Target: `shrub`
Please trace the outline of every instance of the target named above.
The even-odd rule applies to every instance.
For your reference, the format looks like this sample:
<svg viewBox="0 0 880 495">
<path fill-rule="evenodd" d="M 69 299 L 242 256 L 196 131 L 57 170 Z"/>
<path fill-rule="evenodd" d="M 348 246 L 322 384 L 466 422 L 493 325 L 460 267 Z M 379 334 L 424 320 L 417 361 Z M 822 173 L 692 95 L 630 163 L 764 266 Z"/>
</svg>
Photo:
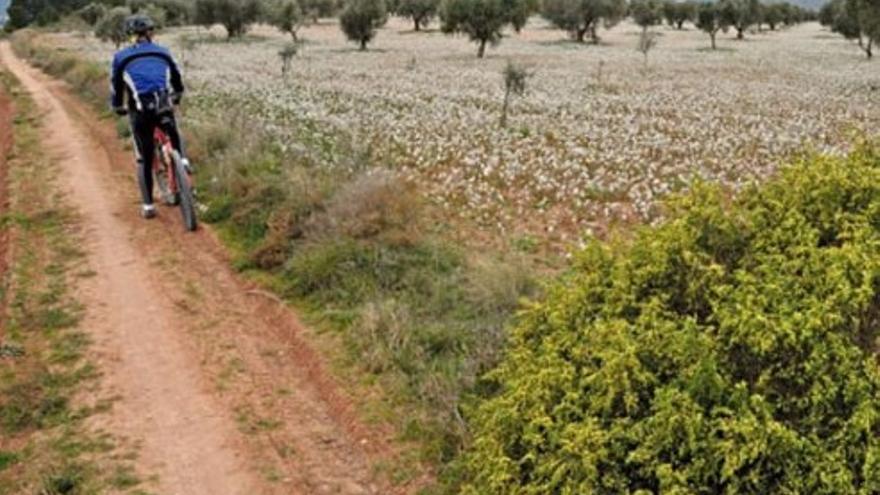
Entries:
<svg viewBox="0 0 880 495">
<path fill-rule="evenodd" d="M 348 39 L 358 43 L 361 50 L 367 50 L 367 44 L 375 37 L 377 29 L 386 23 L 388 17 L 385 6 L 384 0 L 350 0 L 340 17 L 340 26 Z"/>
<path fill-rule="evenodd" d="M 880 330 L 880 149 L 864 144 L 847 157 L 809 156 L 782 171 L 780 177 L 733 200 L 716 187 L 701 186 L 669 203 L 668 220 L 656 227 L 641 228 L 632 239 L 592 244 L 578 254 L 570 273 L 552 287 L 546 300 L 523 313 L 503 362 L 490 376 L 500 391 L 473 414 L 474 442 L 464 461 L 469 478 L 463 493 L 533 494 L 548 493 L 877 493 L 880 488 L 880 371 L 876 355 Z"/>
<path fill-rule="evenodd" d="M 157 30 L 162 30 L 166 25 L 167 12 L 161 7 L 154 4 L 150 4 L 143 8 L 142 12 L 149 17 L 154 23 Z"/>
<path fill-rule="evenodd" d="M 293 58 L 296 56 L 299 51 L 299 44 L 296 42 L 289 42 L 283 46 L 283 48 L 277 52 L 282 63 L 282 76 L 286 76 L 290 72 Z"/>
<path fill-rule="evenodd" d="M 643 55 L 644 61 L 644 66 L 647 67 L 648 61 L 648 56 L 650 52 L 657 44 L 657 33 L 646 29 L 643 29 L 640 34 L 636 49 Z"/>
<path fill-rule="evenodd" d="M 95 26 L 106 14 L 107 10 L 103 4 L 95 3 L 91 3 L 78 11 L 77 14 L 81 19 L 91 26 Z"/>
<path fill-rule="evenodd" d="M 509 60 L 502 73 L 504 83 L 505 91 L 500 122 L 500 126 L 504 128 L 507 126 L 508 112 L 512 96 L 522 96 L 526 93 L 527 81 L 531 74 L 523 67 Z"/>
<path fill-rule="evenodd" d="M 327 203 L 325 212 L 314 220 L 310 229 L 313 236 L 325 237 L 341 237 L 359 240 L 377 240 L 389 245 L 408 246 L 416 245 L 419 239 L 420 219 L 424 213 L 420 199 L 413 185 L 404 181 L 389 171 L 378 169 L 374 169 L 357 176 L 341 187 Z"/>
</svg>

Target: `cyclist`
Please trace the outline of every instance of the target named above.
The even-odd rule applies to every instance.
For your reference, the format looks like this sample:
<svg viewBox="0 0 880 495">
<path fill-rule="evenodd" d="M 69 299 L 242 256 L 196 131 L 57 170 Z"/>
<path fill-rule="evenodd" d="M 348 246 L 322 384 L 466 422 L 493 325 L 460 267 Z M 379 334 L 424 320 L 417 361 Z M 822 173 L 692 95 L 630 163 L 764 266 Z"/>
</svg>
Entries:
<svg viewBox="0 0 880 495">
<path fill-rule="evenodd" d="M 137 175 L 143 202 L 141 215 L 147 219 L 155 217 L 156 211 L 153 201 L 153 181 L 152 166 L 155 152 L 154 131 L 158 126 L 168 135 L 174 148 L 184 157 L 181 140 L 172 108 L 179 104 L 184 90 L 181 74 L 175 61 L 167 48 L 152 42 L 155 25 L 149 17 L 144 15 L 134 15 L 125 20 L 125 29 L 129 36 L 135 37 L 134 44 L 116 53 L 113 59 L 111 73 L 111 106 L 118 115 L 129 115 L 137 162 Z M 189 162 L 184 158 L 184 165 L 189 169 Z"/>
</svg>

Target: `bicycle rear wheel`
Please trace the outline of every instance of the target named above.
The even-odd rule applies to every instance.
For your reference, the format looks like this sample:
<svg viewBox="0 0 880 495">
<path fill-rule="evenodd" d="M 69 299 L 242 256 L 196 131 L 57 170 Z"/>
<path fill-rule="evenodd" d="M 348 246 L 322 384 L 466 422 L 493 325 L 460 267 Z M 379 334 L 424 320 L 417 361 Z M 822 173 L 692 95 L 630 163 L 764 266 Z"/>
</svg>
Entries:
<svg viewBox="0 0 880 495">
<path fill-rule="evenodd" d="M 190 176 L 183 164 L 180 154 L 175 150 L 172 153 L 172 159 L 177 182 L 179 198 L 179 206 L 180 206 L 185 228 L 189 231 L 195 231 L 198 224 L 195 211 L 195 203 Z"/>
<path fill-rule="evenodd" d="M 155 182 L 158 188 L 163 203 L 168 206 L 174 206 L 178 205 L 178 197 L 172 190 L 170 186 L 169 175 L 171 171 L 171 164 L 167 164 L 167 157 L 162 148 L 157 148 L 156 152 L 159 163 L 159 167 L 154 167 L 154 172 Z"/>
</svg>

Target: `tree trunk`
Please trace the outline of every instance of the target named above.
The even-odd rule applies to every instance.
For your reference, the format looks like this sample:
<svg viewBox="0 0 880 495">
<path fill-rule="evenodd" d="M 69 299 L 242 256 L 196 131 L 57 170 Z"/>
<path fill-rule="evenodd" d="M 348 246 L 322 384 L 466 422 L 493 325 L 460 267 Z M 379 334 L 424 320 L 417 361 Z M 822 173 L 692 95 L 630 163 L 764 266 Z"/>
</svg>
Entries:
<svg viewBox="0 0 880 495">
<path fill-rule="evenodd" d="M 595 25 L 590 26 L 590 32 L 591 40 L 593 44 L 599 44 L 599 38 L 597 33 L 597 29 Z"/>
<path fill-rule="evenodd" d="M 586 28 L 577 28 L 575 35 L 575 38 L 577 42 L 582 43 L 585 41 L 584 40 L 587 30 Z"/>
<path fill-rule="evenodd" d="M 482 58 L 484 57 L 487 40 L 480 40 L 479 46 L 478 49 L 478 58 Z"/>
<path fill-rule="evenodd" d="M 414 24 L 414 30 L 415 32 L 419 32 L 421 29 L 421 20 L 419 17 L 415 17 L 413 18 Z"/>
<path fill-rule="evenodd" d="M 290 33 L 290 34 L 294 43 L 298 42 L 298 37 L 296 31 L 291 30 Z"/>
<path fill-rule="evenodd" d="M 367 40 L 365 39 L 361 39 L 360 42 L 360 51 L 366 51 L 367 49 Z"/>
<path fill-rule="evenodd" d="M 737 31 L 737 39 L 740 40 L 744 39 L 744 33 L 743 35 L 744 27 L 736 27 Z"/>
<path fill-rule="evenodd" d="M 873 40 L 869 38 L 867 44 L 866 44 L 864 49 L 869 60 L 871 59 L 873 55 L 872 50 L 872 44 Z"/>
<path fill-rule="evenodd" d="M 507 117 L 509 105 L 510 94 L 510 90 L 508 87 L 505 92 L 505 95 L 502 109 L 502 113 L 500 123 L 501 128 L 506 128 L 507 124 Z"/>
<path fill-rule="evenodd" d="M 684 21 L 682 19 L 681 21 L 677 21 L 677 28 L 678 30 L 682 30 L 683 29 L 683 25 Z"/>
<path fill-rule="evenodd" d="M 710 34 L 711 42 L 711 46 L 712 50 L 716 50 L 716 32 L 711 32 Z"/>
<path fill-rule="evenodd" d="M 225 26 L 227 33 L 227 40 L 231 40 L 231 39 L 239 37 L 244 33 L 244 26 L 239 26 L 235 24 L 227 24 Z"/>
</svg>

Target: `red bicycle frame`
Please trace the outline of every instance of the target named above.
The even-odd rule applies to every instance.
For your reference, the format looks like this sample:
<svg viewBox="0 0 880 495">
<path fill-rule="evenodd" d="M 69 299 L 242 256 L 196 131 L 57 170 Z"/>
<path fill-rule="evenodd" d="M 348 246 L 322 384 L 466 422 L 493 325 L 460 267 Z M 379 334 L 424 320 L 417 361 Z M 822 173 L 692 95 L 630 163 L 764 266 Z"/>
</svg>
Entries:
<svg viewBox="0 0 880 495">
<path fill-rule="evenodd" d="M 154 140 L 157 150 L 153 165 L 154 171 L 160 171 L 164 167 L 166 174 L 169 189 L 172 194 L 176 194 L 179 192 L 178 179 L 173 163 L 172 156 L 173 146 L 169 137 L 158 125 L 154 131 Z M 186 180 L 191 180 L 188 176 Z"/>
</svg>

